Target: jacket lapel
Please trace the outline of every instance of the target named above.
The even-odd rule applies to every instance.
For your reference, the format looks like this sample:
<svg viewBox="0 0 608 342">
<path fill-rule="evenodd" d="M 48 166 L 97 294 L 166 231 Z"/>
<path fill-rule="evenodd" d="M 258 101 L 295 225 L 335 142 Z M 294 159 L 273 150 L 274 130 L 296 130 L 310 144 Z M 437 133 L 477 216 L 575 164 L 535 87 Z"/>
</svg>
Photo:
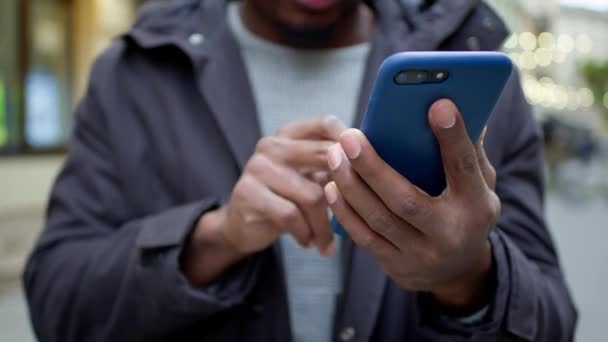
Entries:
<svg viewBox="0 0 608 342">
<path fill-rule="evenodd" d="M 351 267 L 347 269 L 345 276 L 345 291 L 335 324 L 336 339 L 349 340 L 340 335 L 350 332 L 349 331 L 353 332 L 356 341 L 368 341 L 371 337 L 379 311 L 380 311 L 384 289 L 387 281 L 387 278 L 377 260 L 361 249 L 355 247 L 351 239 L 345 239 L 343 245 L 343 254 L 346 266 L 350 263 Z"/>
<path fill-rule="evenodd" d="M 196 75 L 198 88 L 224 135 L 238 166 L 242 168 L 250 157 L 261 134 L 257 117 L 256 107 L 245 67 L 236 42 L 231 33 L 225 18 L 225 1 L 201 2 L 194 13 L 179 24 L 158 22 L 158 27 L 135 26 L 125 37 L 144 49 L 152 49 L 163 47 L 176 47 L 190 59 Z"/>
<path fill-rule="evenodd" d="M 240 167 L 244 166 L 252 154 L 261 135 L 257 116 L 257 112 L 245 66 L 234 38 L 225 22 L 205 47 L 208 52 L 208 58 L 200 73 L 199 82 L 200 91 L 210 108 L 223 132 Z"/>
</svg>

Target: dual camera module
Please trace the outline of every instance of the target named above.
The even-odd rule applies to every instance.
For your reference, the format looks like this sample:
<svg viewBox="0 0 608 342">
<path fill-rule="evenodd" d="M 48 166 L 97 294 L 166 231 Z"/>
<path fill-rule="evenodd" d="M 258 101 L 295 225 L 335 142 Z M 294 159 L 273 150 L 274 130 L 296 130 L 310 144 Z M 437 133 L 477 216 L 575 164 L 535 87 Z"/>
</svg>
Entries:
<svg viewBox="0 0 608 342">
<path fill-rule="evenodd" d="M 417 84 L 436 83 L 440 83 L 446 80 L 449 75 L 447 71 L 441 70 L 408 70 L 406 71 L 401 71 L 395 75 L 394 80 L 396 84 L 400 85 Z"/>
</svg>

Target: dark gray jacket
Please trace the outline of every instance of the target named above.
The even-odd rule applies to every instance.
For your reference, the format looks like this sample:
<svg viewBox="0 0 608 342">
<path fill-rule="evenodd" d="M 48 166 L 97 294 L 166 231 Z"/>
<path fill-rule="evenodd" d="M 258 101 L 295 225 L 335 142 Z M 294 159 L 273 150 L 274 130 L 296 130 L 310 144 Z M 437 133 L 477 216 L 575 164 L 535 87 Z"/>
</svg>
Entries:
<svg viewBox="0 0 608 342">
<path fill-rule="evenodd" d="M 35 333 L 41 341 L 289 341 L 290 333 L 285 287 L 276 251 L 271 248 L 239 264 L 214 285 L 203 289 L 191 288 L 177 266 L 183 244 L 199 216 L 226 201 L 260 134 L 254 102 L 239 51 L 225 23 L 224 1 L 180 0 L 146 6 L 132 31 L 116 41 L 95 63 L 87 93 L 76 112 L 75 127 L 66 164 L 52 191 L 45 228 L 28 263 L 24 278 Z M 471 327 L 439 315 L 430 298 L 400 288 L 385 275 L 377 261 L 349 241 L 345 242 L 346 286 L 335 317 L 335 339 L 362 341 L 477 340 L 567 341 L 572 338 L 577 316 L 543 217 L 542 140 L 515 74 L 505 91 L 489 125 L 486 144 L 488 155 L 498 174 L 497 192 L 504 204 L 501 218 L 491 237 L 495 262 L 496 292 L 487 318 Z M 384 57 L 398 50 L 495 50 L 508 33 L 491 9 L 475 0 L 442 0 L 423 12 L 399 6 L 397 0 L 375 0 L 374 5 L 379 21 L 359 103 L 362 114 L 376 71 Z"/>
</svg>

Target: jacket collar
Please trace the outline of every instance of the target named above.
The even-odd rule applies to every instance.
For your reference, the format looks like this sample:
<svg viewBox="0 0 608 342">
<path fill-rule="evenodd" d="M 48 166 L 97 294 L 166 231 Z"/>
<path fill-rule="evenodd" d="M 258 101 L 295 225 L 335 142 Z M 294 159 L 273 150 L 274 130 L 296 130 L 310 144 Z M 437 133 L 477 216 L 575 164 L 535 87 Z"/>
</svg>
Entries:
<svg viewBox="0 0 608 342">
<path fill-rule="evenodd" d="M 178 47 L 193 58 L 209 57 L 208 52 L 215 47 L 208 44 L 192 44 L 192 34 L 201 34 L 207 39 L 221 34 L 225 23 L 225 4 L 233 0 L 179 0 L 165 3 L 152 3 L 143 7 L 134 26 L 126 35 L 141 47 L 150 49 L 172 45 Z M 418 7 L 410 5 L 411 0 L 373 0 L 373 7 L 379 19 L 379 30 L 394 42 L 407 40 L 410 44 L 399 46 L 408 50 L 421 50 L 434 49 L 459 30 L 465 21 L 470 18 L 477 7 L 486 6 L 481 0 L 438 0 L 431 6 L 422 10 Z M 507 37 L 503 22 L 493 12 L 486 10 L 485 17 L 476 19 L 469 24 L 479 29 L 492 29 L 486 21 L 490 18 L 495 24 L 493 29 L 499 28 L 503 33 L 491 41 L 482 41 L 480 48 L 484 50 L 494 50 L 499 46 L 495 43 Z M 415 28 L 413 33 L 405 22 L 411 22 Z M 412 33 L 412 39 L 405 39 L 407 33 Z"/>
<path fill-rule="evenodd" d="M 134 26 L 126 36 L 127 40 L 144 49 L 156 49 L 164 47 L 176 47 L 188 56 L 198 74 L 200 91 L 215 115 L 239 165 L 244 166 L 260 135 L 253 97 L 239 50 L 226 22 L 225 7 L 229 0 L 179 0 L 171 2 L 153 2 L 143 8 Z M 423 11 L 408 5 L 408 0 L 374 0 L 373 7 L 378 19 L 378 29 L 375 36 L 358 105 L 358 124 L 366 107 L 376 71 L 384 58 L 397 51 L 427 51 L 436 49 L 464 26 L 470 27 L 474 32 L 484 28 L 483 24 L 492 13 L 475 16 L 481 0 L 438 0 L 431 6 Z M 480 49 L 493 51 L 506 35 L 480 35 L 481 39 L 473 42 Z M 494 15 L 495 26 L 503 27 L 502 22 Z M 406 22 L 414 23 L 414 31 Z"/>
<path fill-rule="evenodd" d="M 245 68 L 236 42 L 225 19 L 225 11 L 226 1 L 183 0 L 169 3 L 154 3 L 150 6 L 145 6 L 132 30 L 125 37 L 141 48 L 149 50 L 171 47 L 178 49 L 188 56 L 197 75 L 199 90 L 217 121 L 239 166 L 243 167 L 249 158 L 260 135 L 260 131 L 252 93 L 248 81 Z"/>
</svg>

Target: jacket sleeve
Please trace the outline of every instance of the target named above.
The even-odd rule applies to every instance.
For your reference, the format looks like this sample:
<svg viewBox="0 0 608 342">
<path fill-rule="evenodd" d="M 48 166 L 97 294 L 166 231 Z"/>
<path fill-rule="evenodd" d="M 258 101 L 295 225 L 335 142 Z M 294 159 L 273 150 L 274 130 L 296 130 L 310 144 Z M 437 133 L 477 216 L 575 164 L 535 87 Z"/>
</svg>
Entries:
<svg viewBox="0 0 608 342">
<path fill-rule="evenodd" d="M 543 144 L 542 136 L 524 96 L 516 73 L 512 78 L 496 114 L 503 116 L 499 121 L 504 143 L 502 159 L 496 167 L 497 175 L 496 191 L 502 203 L 502 213 L 495 230 L 491 233 L 490 240 L 493 249 L 495 294 L 487 315 L 481 320 L 473 324 L 463 324 L 460 320 L 443 317 L 436 311 L 432 313 L 420 308 L 427 326 L 422 329 L 431 340 L 462 341 L 509 341 L 513 340 L 559 342 L 573 340 L 577 316 L 576 310 L 561 270 L 556 250 L 545 221 L 544 214 Z"/>
<path fill-rule="evenodd" d="M 75 126 L 67 160 L 52 190 L 44 230 L 28 262 L 24 276 L 24 284 L 34 329 L 39 341 L 119 341 L 156 340 L 195 322 L 202 322 L 210 316 L 241 303 L 255 282 L 260 256 L 253 257 L 236 266 L 214 285 L 204 289 L 192 288 L 179 270 L 179 258 L 183 244 L 200 216 L 217 205 L 213 199 L 207 199 L 177 207 L 146 217 L 131 219 L 133 211 L 129 207 L 127 181 L 119 178 L 106 126 L 104 106 L 99 96 L 106 86 L 96 81 L 105 70 L 99 61 L 93 70 L 91 86 L 76 112 Z"/>
</svg>

